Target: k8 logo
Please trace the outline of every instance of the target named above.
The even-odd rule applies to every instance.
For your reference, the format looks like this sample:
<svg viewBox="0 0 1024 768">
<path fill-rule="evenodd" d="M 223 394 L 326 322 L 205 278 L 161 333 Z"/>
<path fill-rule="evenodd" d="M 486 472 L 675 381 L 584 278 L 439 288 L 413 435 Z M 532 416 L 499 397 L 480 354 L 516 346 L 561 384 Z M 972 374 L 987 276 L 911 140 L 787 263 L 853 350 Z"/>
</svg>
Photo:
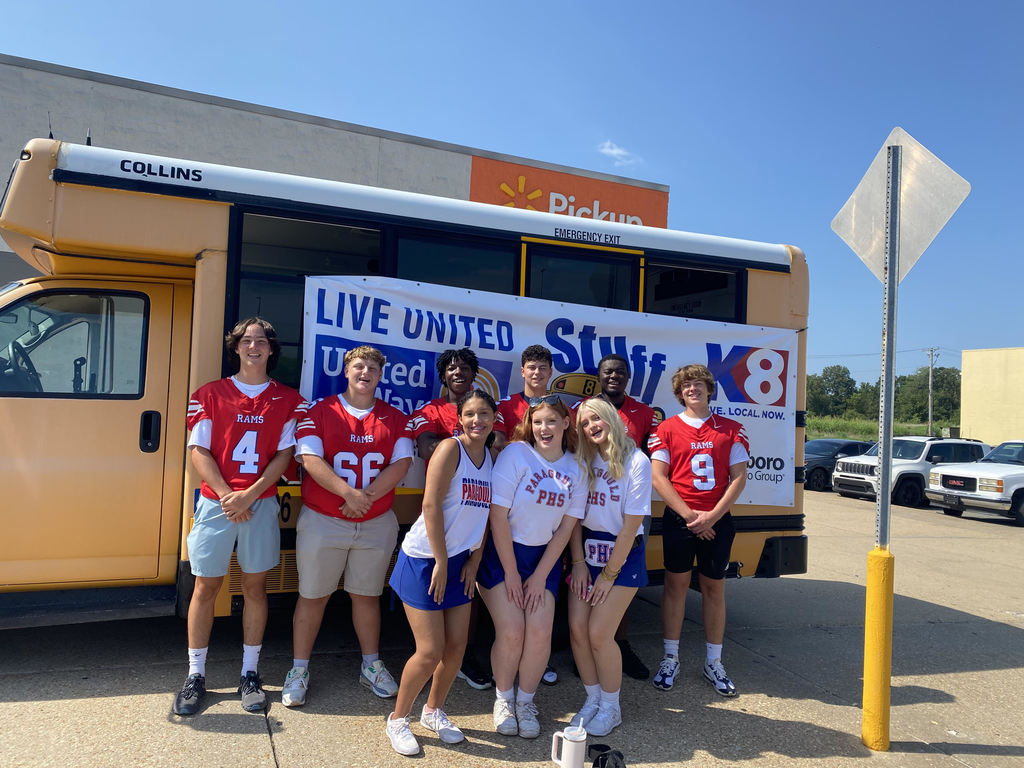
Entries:
<svg viewBox="0 0 1024 768">
<path fill-rule="evenodd" d="M 707 343 L 707 366 L 715 379 L 718 390 L 730 402 L 748 403 L 766 406 L 784 406 L 786 402 L 786 384 L 788 376 L 788 351 L 733 345 L 726 353 L 720 344 Z"/>
</svg>

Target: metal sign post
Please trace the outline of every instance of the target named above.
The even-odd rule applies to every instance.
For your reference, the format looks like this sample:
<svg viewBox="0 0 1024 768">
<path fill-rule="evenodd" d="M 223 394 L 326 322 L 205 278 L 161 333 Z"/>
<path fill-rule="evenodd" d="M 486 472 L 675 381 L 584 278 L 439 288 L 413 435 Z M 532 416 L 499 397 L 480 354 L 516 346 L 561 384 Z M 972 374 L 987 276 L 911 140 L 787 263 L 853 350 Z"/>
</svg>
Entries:
<svg viewBox="0 0 1024 768">
<path fill-rule="evenodd" d="M 887 152 L 886 238 L 883 265 L 883 326 L 881 344 L 882 356 L 877 463 L 876 526 L 875 549 L 868 555 L 862 709 L 862 741 L 869 748 L 882 751 L 889 750 L 889 740 L 894 574 L 894 558 L 889 550 L 891 509 L 890 502 L 892 440 L 892 415 L 894 404 L 894 363 L 899 255 L 901 146 L 888 146 Z"/>
<path fill-rule="evenodd" d="M 899 127 L 893 130 L 853 194 L 833 220 L 832 228 L 856 253 L 883 283 L 883 304 L 882 359 L 877 476 L 876 547 L 868 555 L 865 620 L 862 742 L 872 750 L 889 750 L 889 732 L 894 579 L 894 559 L 890 549 L 890 513 L 892 430 L 894 398 L 894 359 L 896 339 L 897 286 L 969 193 L 970 185 Z M 884 197 L 884 230 L 878 219 Z"/>
</svg>

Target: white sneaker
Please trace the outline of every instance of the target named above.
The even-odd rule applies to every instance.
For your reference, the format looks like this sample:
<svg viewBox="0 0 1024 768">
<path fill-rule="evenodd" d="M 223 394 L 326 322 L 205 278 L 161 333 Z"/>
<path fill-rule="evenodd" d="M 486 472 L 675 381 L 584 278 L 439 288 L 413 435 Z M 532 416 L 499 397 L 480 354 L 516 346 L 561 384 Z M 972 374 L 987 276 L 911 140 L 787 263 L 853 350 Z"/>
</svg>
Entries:
<svg viewBox="0 0 1024 768">
<path fill-rule="evenodd" d="M 570 720 L 570 725 L 583 727 L 589 731 L 588 723 L 598 712 L 599 708 L 599 704 L 596 700 L 592 702 L 588 700 L 574 717 Z"/>
<path fill-rule="evenodd" d="M 438 708 L 434 712 L 428 713 L 425 707 L 422 712 L 420 721 L 421 725 L 437 734 L 441 741 L 447 744 L 455 744 L 464 740 L 464 735 L 460 729 L 452 723 L 444 711 Z"/>
<path fill-rule="evenodd" d="M 662 660 L 657 671 L 652 679 L 652 684 L 657 688 L 664 690 L 670 690 L 673 686 L 679 671 L 679 662 L 678 657 L 666 655 Z"/>
<path fill-rule="evenodd" d="M 611 733 L 613 729 L 622 723 L 621 709 L 618 707 L 601 707 L 595 716 L 593 716 L 586 727 L 588 734 L 595 736 L 605 736 Z"/>
<path fill-rule="evenodd" d="M 728 676 L 720 659 L 716 659 L 705 663 L 703 670 L 704 677 L 713 685 L 717 693 L 725 697 L 733 697 L 737 695 L 736 688 Z"/>
<path fill-rule="evenodd" d="M 386 728 L 386 732 L 394 750 L 400 754 L 408 756 L 420 753 L 420 745 L 412 733 L 408 717 L 402 718 L 394 718 L 388 717 Z"/>
<path fill-rule="evenodd" d="M 518 721 L 518 735 L 524 738 L 536 738 L 540 732 L 540 725 L 538 719 L 538 708 L 533 702 L 516 704 L 516 717 Z"/>
<path fill-rule="evenodd" d="M 399 686 L 380 659 L 361 669 L 359 681 L 365 686 L 371 689 L 374 694 L 382 698 L 396 697 Z"/>
<path fill-rule="evenodd" d="M 493 710 L 493 721 L 496 732 L 502 735 L 517 735 L 519 728 L 513 702 L 502 698 L 496 698 Z"/>
<path fill-rule="evenodd" d="M 287 707 L 294 707 L 301 706 L 305 704 L 309 681 L 309 674 L 307 668 L 293 667 L 287 674 L 282 690 L 281 700 L 283 705 Z"/>
</svg>

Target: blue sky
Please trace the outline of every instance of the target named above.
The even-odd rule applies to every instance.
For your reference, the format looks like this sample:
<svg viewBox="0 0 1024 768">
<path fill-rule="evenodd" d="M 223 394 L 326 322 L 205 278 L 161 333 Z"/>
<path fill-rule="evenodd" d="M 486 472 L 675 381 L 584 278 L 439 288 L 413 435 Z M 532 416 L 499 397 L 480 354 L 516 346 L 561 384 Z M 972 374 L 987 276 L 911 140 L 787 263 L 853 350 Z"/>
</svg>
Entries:
<svg viewBox="0 0 1024 768">
<path fill-rule="evenodd" d="M 501 152 L 670 185 L 669 225 L 673 228 L 797 245 L 807 254 L 811 276 L 808 373 L 832 364 L 846 364 L 857 381 L 875 381 L 880 367 L 882 285 L 830 229 L 831 219 L 848 198 L 891 129 L 898 124 L 971 183 L 972 193 L 900 286 L 896 362 L 900 375 L 928 364 L 927 347 L 938 347 L 937 366 L 959 366 L 961 349 L 1022 346 L 1022 248 L 1012 240 L 1024 212 L 1024 56 L 1020 42 L 1024 5 L 1015 2 L 881 1 L 815 2 L 808 0 L 625 3 L 602 0 L 512 4 L 478 2 L 182 2 L 167 4 L 50 2 L 46 16 L 3 37 L 4 53 Z"/>
</svg>

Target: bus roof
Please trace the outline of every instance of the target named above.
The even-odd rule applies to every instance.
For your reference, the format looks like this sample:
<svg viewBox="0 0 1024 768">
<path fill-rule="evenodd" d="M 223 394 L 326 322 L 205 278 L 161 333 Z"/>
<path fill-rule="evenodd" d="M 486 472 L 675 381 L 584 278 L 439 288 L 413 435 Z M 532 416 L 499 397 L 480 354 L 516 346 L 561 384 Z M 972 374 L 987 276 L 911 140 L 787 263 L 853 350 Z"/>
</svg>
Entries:
<svg viewBox="0 0 1024 768">
<path fill-rule="evenodd" d="M 507 232 L 597 245 L 698 254 L 785 270 L 790 266 L 790 253 L 785 246 L 717 236 L 534 211 L 335 181 L 143 154 L 61 142 L 54 181 L 228 202 L 271 206 L 282 201 L 298 206 L 320 206 L 347 212 L 359 212 Z"/>
</svg>

